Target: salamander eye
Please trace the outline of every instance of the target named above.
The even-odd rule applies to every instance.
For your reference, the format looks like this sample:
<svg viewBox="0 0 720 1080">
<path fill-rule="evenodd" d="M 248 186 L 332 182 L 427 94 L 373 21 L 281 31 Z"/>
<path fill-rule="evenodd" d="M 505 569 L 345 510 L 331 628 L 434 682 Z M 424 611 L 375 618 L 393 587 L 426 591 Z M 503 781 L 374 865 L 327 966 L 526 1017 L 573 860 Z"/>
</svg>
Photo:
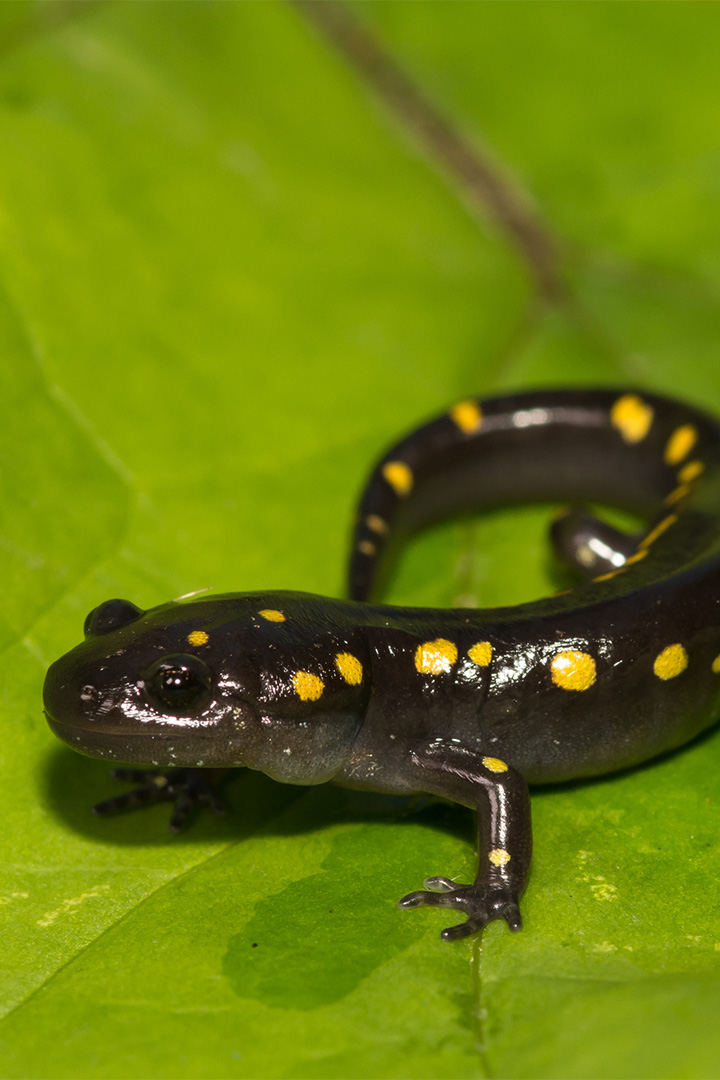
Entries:
<svg viewBox="0 0 720 1080">
<path fill-rule="evenodd" d="M 145 687 L 150 696 L 159 700 L 163 706 L 175 713 L 181 713 L 189 710 L 204 696 L 208 696 L 212 685 L 212 678 L 209 668 L 201 659 L 192 655 L 179 654 L 162 658 L 150 666 L 143 675 Z"/>
<path fill-rule="evenodd" d="M 91 634 L 104 634 L 128 625 L 141 617 L 145 613 L 131 602 L 123 599 L 113 599 L 103 603 L 91 611 L 85 619 L 84 628 L 85 637 Z"/>
</svg>

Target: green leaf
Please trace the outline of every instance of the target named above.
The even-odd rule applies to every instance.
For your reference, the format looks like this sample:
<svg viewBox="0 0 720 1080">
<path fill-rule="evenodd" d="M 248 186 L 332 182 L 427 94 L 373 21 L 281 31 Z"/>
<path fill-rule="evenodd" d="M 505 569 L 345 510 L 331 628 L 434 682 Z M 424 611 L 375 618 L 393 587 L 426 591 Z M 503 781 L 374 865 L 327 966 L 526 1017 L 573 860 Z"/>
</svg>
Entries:
<svg viewBox="0 0 720 1080">
<path fill-rule="evenodd" d="M 3 916 L 2 1075 L 6 1077 L 702 1077 L 717 1074 L 720 920 L 714 898 L 720 859 L 716 737 L 628 775 L 534 795 L 536 855 L 518 937 L 494 923 L 480 941 L 443 945 L 437 911 L 398 912 L 394 901 L 434 872 L 466 877 L 473 869 L 472 823 L 466 811 L 334 790 L 284 788 L 257 774 L 232 776 L 226 787 L 227 817 L 199 819 L 180 839 L 167 834 L 168 807 L 97 821 L 87 808 L 118 790 L 104 766 L 56 745 L 42 717 L 41 688 L 46 665 L 77 642 L 86 611 L 112 595 L 150 606 L 194 589 L 294 588 L 339 595 L 353 503 L 375 455 L 407 428 L 465 395 L 548 383 L 639 382 L 710 405 L 720 405 L 717 171 L 717 6 L 361 3 L 351 8 L 491 166 L 524 214 L 551 238 L 564 288 L 552 305 L 538 296 L 541 273 L 506 225 L 437 162 L 302 8 L 253 3 L 37 4 L 0 4 L 0 410 L 0 563 L 4 584 L 2 722 L 6 763 L 0 907 Z M 546 553 L 547 508 L 532 507 L 439 527 L 412 543 L 389 595 L 402 603 L 518 602 L 554 588 Z"/>
</svg>

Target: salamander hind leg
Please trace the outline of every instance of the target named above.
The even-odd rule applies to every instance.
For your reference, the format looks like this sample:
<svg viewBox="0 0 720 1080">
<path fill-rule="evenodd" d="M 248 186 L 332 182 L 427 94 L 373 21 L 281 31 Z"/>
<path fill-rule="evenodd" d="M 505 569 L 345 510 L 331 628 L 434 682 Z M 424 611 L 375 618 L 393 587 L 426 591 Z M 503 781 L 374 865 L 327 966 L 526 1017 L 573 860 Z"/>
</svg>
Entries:
<svg viewBox="0 0 720 1080">
<path fill-rule="evenodd" d="M 640 536 L 628 534 L 600 519 L 582 507 L 568 507 L 555 516 L 551 524 L 550 537 L 553 548 L 558 557 L 585 576 L 592 578 L 619 570 L 636 549 Z"/>
<path fill-rule="evenodd" d="M 228 770 L 220 769 L 175 768 L 166 770 L 124 769 L 113 769 L 111 775 L 119 780 L 139 785 L 130 791 L 96 804 L 92 809 L 93 814 L 105 816 L 161 802 L 170 802 L 174 804 L 169 827 L 171 832 L 176 833 L 181 831 L 193 809 L 200 806 L 208 807 L 217 815 L 223 814 L 224 810 L 214 787 Z"/>
<path fill-rule="evenodd" d="M 513 932 L 522 928 L 519 899 L 525 884 L 530 864 L 532 844 L 529 791 L 522 775 L 500 759 L 481 755 L 462 746 L 433 743 L 412 755 L 414 764 L 421 774 L 424 790 L 477 809 L 479 857 L 477 874 L 472 884 L 459 884 L 444 876 L 431 877 L 424 882 L 425 889 L 410 893 L 398 901 L 401 908 L 426 906 L 452 909 L 467 916 L 466 921 L 444 929 L 441 935 L 446 942 L 476 934 L 494 919 L 504 919 Z"/>
</svg>

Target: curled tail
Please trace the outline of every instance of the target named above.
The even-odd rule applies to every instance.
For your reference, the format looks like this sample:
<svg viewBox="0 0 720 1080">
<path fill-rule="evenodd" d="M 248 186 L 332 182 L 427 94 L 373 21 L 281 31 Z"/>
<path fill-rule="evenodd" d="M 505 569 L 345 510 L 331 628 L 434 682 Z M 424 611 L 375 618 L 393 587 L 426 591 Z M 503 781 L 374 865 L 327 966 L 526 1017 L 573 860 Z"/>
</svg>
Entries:
<svg viewBox="0 0 720 1080">
<path fill-rule="evenodd" d="M 720 430 L 714 419 L 690 405 L 640 391 L 579 389 L 538 391 L 493 398 L 462 401 L 442 415 L 408 434 L 382 457 L 373 470 L 360 501 L 349 566 L 349 595 L 354 600 L 370 599 L 395 544 L 418 527 L 455 513 L 511 503 L 546 500 L 610 503 L 659 521 L 670 505 L 678 510 L 694 484 L 720 454 Z M 560 552 L 582 567 L 565 535 Z M 618 535 L 616 549 L 631 551 L 636 540 Z"/>
</svg>

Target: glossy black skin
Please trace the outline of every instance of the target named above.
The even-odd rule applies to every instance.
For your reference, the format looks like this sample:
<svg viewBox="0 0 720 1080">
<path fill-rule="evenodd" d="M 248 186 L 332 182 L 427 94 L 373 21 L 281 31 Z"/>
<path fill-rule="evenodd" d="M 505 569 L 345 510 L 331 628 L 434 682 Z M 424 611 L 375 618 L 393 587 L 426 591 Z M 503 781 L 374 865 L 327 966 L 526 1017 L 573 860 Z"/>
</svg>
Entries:
<svg viewBox="0 0 720 1080">
<path fill-rule="evenodd" d="M 531 842 L 528 784 L 570 780 L 623 769 L 680 745 L 711 724 L 720 712 L 720 673 L 712 668 L 720 652 L 720 430 L 714 419 L 682 403 L 628 390 L 560 390 L 526 393 L 464 405 L 460 419 L 448 413 L 415 431 L 385 454 L 373 471 L 361 501 L 350 566 L 350 602 L 285 591 L 204 597 L 141 611 L 124 601 L 111 601 L 91 613 L 86 640 L 50 667 L 45 684 L 45 711 L 52 730 L 81 753 L 118 761 L 197 769 L 245 766 L 292 784 L 334 783 L 385 792 L 436 794 L 478 810 L 480 857 L 476 882 L 466 887 L 437 877 L 399 903 L 457 908 L 469 918 L 442 933 L 448 939 L 474 933 L 493 918 L 504 917 L 512 929 L 520 928 L 518 901 L 529 869 Z M 563 595 L 510 608 L 441 610 L 397 607 L 368 602 L 399 540 L 427 522 L 465 509 L 538 499 L 609 503 L 647 516 L 647 531 L 630 537 L 575 507 L 554 521 L 551 534 L 557 553 L 583 573 L 608 579 L 581 584 Z M 169 708 L 155 690 L 158 662 L 188 656 L 192 702 Z M 592 676 L 568 687 L 554 678 L 558 653 L 591 657 Z M 404 492 L 388 481 L 384 465 L 400 461 L 412 470 L 412 489 Z M 417 651 L 439 641 L 447 651 L 435 672 L 424 670 Z M 644 433 L 616 422 L 620 400 L 635 420 L 653 414 Z M 672 433 L 691 425 L 695 441 L 666 458 Z M 322 681 L 321 692 L 310 698 L 294 684 L 298 671 Z M 686 660 L 657 675 L 655 665 L 668 646 Z M 362 677 L 342 675 L 336 657 L 350 656 L 362 667 Z M 478 642 L 492 645 L 490 663 L 470 659 Z M 165 777 L 141 789 L 140 802 L 157 798 Z M 691 463 L 698 474 L 683 485 L 677 477 Z M 667 527 L 649 544 L 642 541 L 660 521 Z M 482 422 L 474 426 L 472 404 L 482 407 Z"/>
</svg>

